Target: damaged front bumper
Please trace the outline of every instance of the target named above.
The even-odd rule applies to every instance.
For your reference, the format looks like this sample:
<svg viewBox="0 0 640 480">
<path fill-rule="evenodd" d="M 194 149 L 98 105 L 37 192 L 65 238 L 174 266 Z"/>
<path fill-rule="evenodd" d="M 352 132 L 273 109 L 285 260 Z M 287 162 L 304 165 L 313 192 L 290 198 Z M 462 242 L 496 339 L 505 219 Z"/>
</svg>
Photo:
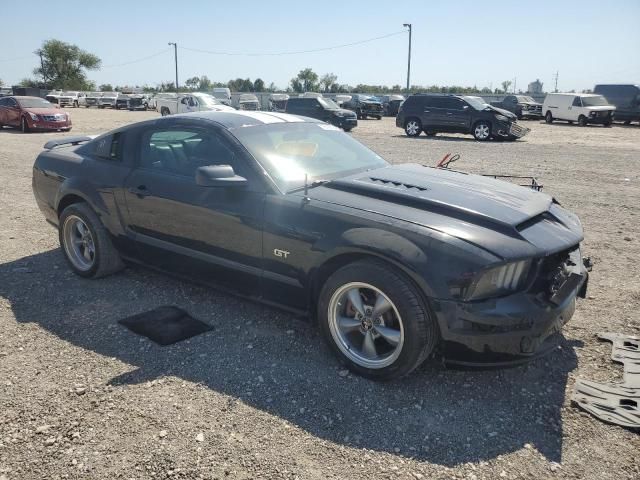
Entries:
<svg viewBox="0 0 640 480">
<path fill-rule="evenodd" d="M 558 333 L 574 314 L 577 297 L 585 298 L 588 279 L 589 260 L 582 261 L 579 249 L 575 249 L 570 255 L 561 277 L 556 274 L 549 286 L 551 290 L 541 291 L 533 286 L 526 291 L 503 297 L 471 302 L 442 300 L 433 301 L 434 310 L 437 317 L 443 341 L 443 354 L 447 363 L 471 366 L 506 366 L 524 363 L 549 352 L 557 346 Z"/>
</svg>

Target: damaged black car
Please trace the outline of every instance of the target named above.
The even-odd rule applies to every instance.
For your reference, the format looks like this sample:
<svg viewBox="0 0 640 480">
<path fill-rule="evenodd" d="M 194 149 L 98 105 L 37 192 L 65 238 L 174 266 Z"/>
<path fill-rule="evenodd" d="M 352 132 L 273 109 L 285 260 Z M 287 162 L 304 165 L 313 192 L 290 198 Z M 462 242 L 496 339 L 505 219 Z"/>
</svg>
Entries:
<svg viewBox="0 0 640 480">
<path fill-rule="evenodd" d="M 312 119 L 277 112 L 198 112 L 159 118 L 126 126 L 95 138 L 79 137 L 49 141 L 33 166 L 33 187 L 36 200 L 47 221 L 58 229 L 61 248 L 71 269 L 81 277 L 96 278 L 115 273 L 133 261 L 312 317 L 335 354 L 354 372 L 377 380 L 407 375 L 428 358 L 437 356 L 453 362 L 504 364 L 526 361 L 552 349 L 557 333 L 573 315 L 577 296 L 584 296 L 588 274 L 581 257 L 582 228 L 578 218 L 545 193 L 492 178 L 414 164 L 393 165 L 334 126 Z"/>
</svg>

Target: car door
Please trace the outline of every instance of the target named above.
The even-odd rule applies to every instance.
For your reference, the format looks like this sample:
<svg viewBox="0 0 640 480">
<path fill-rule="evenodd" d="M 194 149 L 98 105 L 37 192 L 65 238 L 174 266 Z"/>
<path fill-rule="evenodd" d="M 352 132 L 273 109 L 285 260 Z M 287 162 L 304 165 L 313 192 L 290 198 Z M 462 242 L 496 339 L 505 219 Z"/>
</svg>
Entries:
<svg viewBox="0 0 640 480">
<path fill-rule="evenodd" d="M 6 102 L 2 109 L 4 111 L 3 118 L 1 121 L 3 124 L 16 127 L 20 125 L 21 113 L 20 107 L 15 99 L 8 96 L 5 100 Z"/>
<path fill-rule="evenodd" d="M 8 98 L 4 97 L 6 98 L 0 98 L 0 127 L 3 125 L 7 124 L 8 110 Z"/>
<path fill-rule="evenodd" d="M 568 120 L 577 121 L 579 117 L 582 113 L 583 108 L 580 96 L 575 96 L 571 104 L 568 108 Z"/>
<path fill-rule="evenodd" d="M 139 255 L 146 262 L 164 269 L 232 289 L 251 296 L 258 296 L 262 261 L 262 220 L 265 191 L 261 180 L 253 171 L 246 156 L 223 131 L 212 126 L 203 127 L 199 122 L 181 120 L 173 122 L 165 122 L 142 131 L 139 136 L 138 165 L 126 182 L 127 228 L 134 234 L 139 247 Z M 198 185 L 194 178 L 198 167 L 208 165 L 231 165 L 237 174 L 247 178 L 249 184 L 244 187 L 215 187 Z"/>
<path fill-rule="evenodd" d="M 470 125 L 470 108 L 468 104 L 461 99 L 456 97 L 444 97 L 444 118 L 443 120 L 448 130 L 454 132 L 460 132 L 465 133 L 469 131 Z"/>
</svg>

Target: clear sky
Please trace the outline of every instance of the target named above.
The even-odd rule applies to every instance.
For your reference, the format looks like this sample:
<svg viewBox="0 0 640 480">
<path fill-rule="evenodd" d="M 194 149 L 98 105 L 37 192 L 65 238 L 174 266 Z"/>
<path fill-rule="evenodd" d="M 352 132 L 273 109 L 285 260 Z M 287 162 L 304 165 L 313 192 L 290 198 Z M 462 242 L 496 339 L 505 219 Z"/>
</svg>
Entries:
<svg viewBox="0 0 640 480">
<path fill-rule="evenodd" d="M 88 74 L 97 84 L 132 85 L 154 84 L 174 79 L 173 53 L 167 42 L 178 42 L 180 84 L 188 77 L 206 75 L 213 81 L 226 81 L 233 78 L 261 77 L 267 85 L 272 82 L 282 89 L 303 68 L 310 67 L 319 74 L 334 72 L 340 84 L 406 84 L 407 34 L 401 34 L 358 45 L 314 53 L 276 56 L 211 55 L 181 48 L 238 53 L 268 53 L 308 50 L 345 44 L 402 31 L 402 23 L 413 23 L 412 84 L 427 85 L 499 86 L 502 81 L 515 79 L 519 89 L 539 77 L 547 90 L 553 89 L 554 72 L 559 71 L 559 90 L 592 88 L 595 83 L 608 82 L 640 83 L 640 0 L 543 0 L 490 2 L 429 0 L 406 3 L 373 0 L 365 1 L 211 1 L 117 0 L 108 2 L 66 1 L 56 2 L 33 0 L 23 5 L 16 1 L 0 0 L 0 79 L 10 85 L 31 74 L 39 59 L 32 53 L 47 39 L 54 38 L 74 44 L 101 57 L 104 68 Z M 137 63 L 121 64 L 159 54 Z M 19 9 L 13 22 L 13 7 Z"/>
</svg>

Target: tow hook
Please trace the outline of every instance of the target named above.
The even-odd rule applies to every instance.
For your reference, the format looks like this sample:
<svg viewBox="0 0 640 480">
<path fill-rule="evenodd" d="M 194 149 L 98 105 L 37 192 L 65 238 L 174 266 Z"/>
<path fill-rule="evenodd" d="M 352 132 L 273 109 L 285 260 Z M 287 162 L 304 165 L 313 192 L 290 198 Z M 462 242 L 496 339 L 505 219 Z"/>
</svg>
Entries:
<svg viewBox="0 0 640 480">
<path fill-rule="evenodd" d="M 590 257 L 583 257 L 582 261 L 585 268 L 588 272 L 591 272 L 593 267 L 593 262 Z"/>
</svg>

